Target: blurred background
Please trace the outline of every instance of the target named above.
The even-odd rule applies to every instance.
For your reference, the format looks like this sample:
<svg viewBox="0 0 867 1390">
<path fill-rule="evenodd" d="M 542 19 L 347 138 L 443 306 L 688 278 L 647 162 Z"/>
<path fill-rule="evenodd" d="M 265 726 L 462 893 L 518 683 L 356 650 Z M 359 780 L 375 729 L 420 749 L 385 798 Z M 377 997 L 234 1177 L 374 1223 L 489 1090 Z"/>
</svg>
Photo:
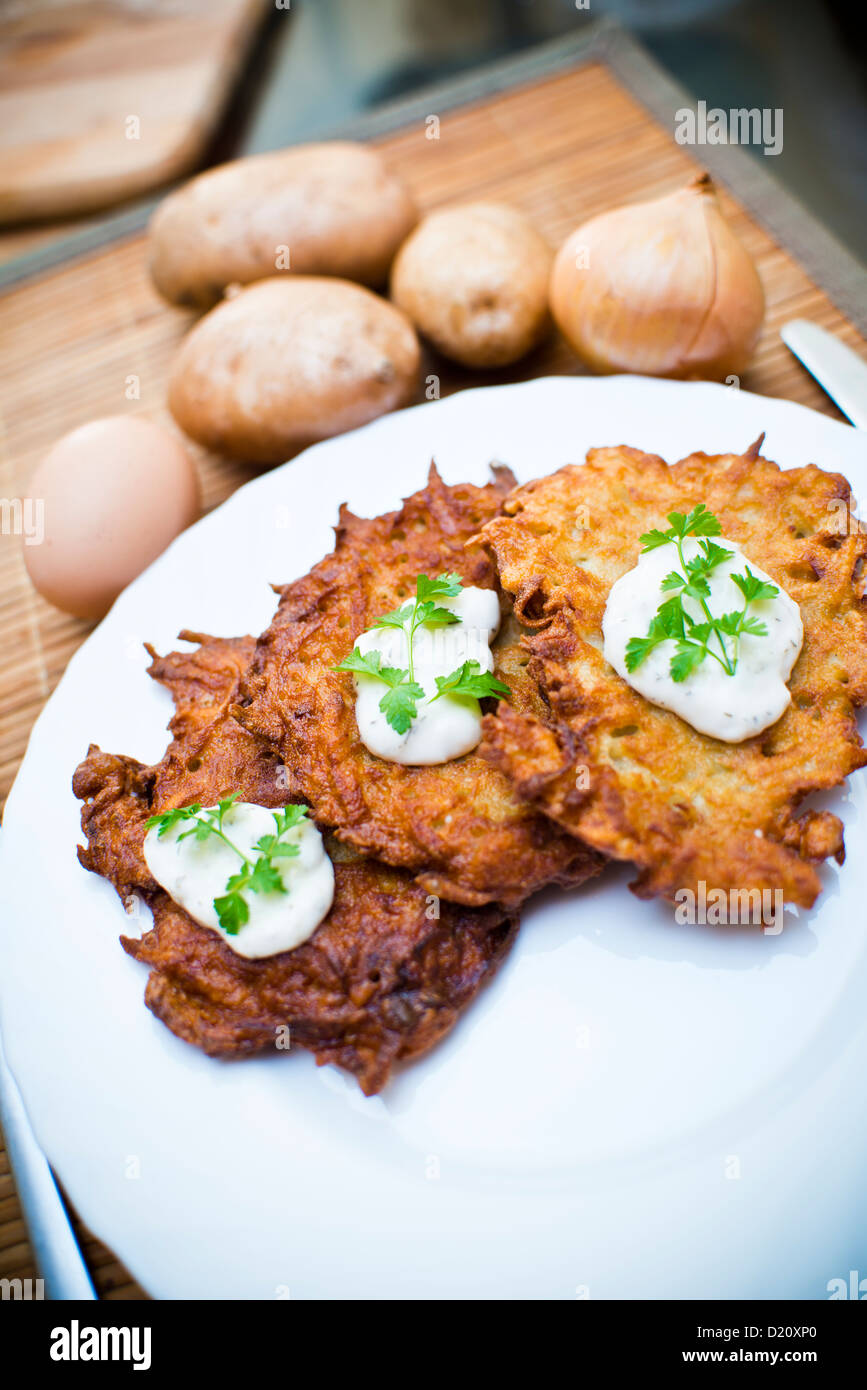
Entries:
<svg viewBox="0 0 867 1390">
<path fill-rule="evenodd" d="M 867 102 L 860 8 L 844 0 L 363 0 L 111 0 L 81 4 L 73 0 L 0 0 L 0 224 L 0 259 L 6 260 L 92 222 L 107 201 L 118 207 L 190 171 L 242 153 L 271 149 L 339 130 L 350 134 L 357 114 L 486 63 L 614 21 L 629 30 L 687 92 L 711 106 L 784 109 L 784 146 L 777 157 L 750 150 L 856 254 L 864 254 L 867 213 Z M 143 140 L 138 164 L 128 130 L 123 170 L 114 170 L 100 127 L 113 110 L 122 119 L 139 116 L 151 135 L 157 122 L 163 141 Z M 65 138 L 58 141 L 57 110 L 63 111 Z"/>
<path fill-rule="evenodd" d="M 368 0 L 362 6 L 351 0 L 297 0 L 294 31 L 279 32 L 270 53 L 274 84 L 252 112 L 249 139 L 256 149 L 313 137 L 326 127 L 349 121 L 355 112 L 471 66 L 571 32 L 604 16 L 631 30 L 680 84 L 711 107 L 783 107 L 786 139 L 779 157 L 756 155 L 853 248 L 864 247 L 867 216 L 867 89 L 860 8 L 845 0 L 592 0 L 588 9 L 578 9 L 573 0 Z"/>
</svg>

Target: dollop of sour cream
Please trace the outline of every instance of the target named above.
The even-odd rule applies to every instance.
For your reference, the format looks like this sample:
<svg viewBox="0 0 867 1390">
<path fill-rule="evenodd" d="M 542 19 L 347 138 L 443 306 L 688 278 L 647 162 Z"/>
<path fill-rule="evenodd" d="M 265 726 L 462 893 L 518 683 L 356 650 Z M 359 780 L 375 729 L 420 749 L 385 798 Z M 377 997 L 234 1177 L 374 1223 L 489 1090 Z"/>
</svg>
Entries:
<svg viewBox="0 0 867 1390">
<path fill-rule="evenodd" d="M 743 595 L 731 579 L 732 573 L 743 573 L 746 563 L 757 578 L 776 585 L 779 593 L 773 598 L 752 602 L 748 612 L 767 624 L 767 637 L 743 634 L 738 639 L 736 670 L 729 676 L 719 662 L 708 656 L 680 684 L 672 680 L 669 667 L 675 644 L 669 640 L 654 648 L 633 672 L 626 670 L 626 646 L 631 637 L 644 636 L 662 601 L 672 596 L 660 590 L 667 573 L 680 567 L 674 545 L 666 545 L 642 554 L 636 566 L 617 580 L 610 591 L 603 620 L 604 657 L 630 686 L 651 702 L 677 714 L 697 730 L 725 742 L 737 743 L 762 731 L 778 720 L 792 699 L 786 683 L 803 644 L 803 626 L 798 605 L 772 578 L 750 561 L 735 542 L 716 535 L 714 543 L 734 553 L 710 573 L 708 607 L 715 616 L 743 608 Z M 698 601 L 689 597 L 683 599 L 685 611 L 701 623 L 706 619 Z M 682 544 L 687 562 L 699 553 L 699 539 L 689 536 Z"/>
<path fill-rule="evenodd" d="M 318 828 L 307 819 L 283 833 L 281 840 L 299 846 L 298 856 L 274 858 L 287 892 L 243 892 L 249 907 L 249 919 L 234 936 L 222 930 L 213 901 L 225 894 L 228 879 L 242 866 L 237 854 L 214 835 L 201 842 L 191 835 L 181 841 L 180 836 L 190 828 L 190 822 L 179 822 L 160 837 L 156 825 L 144 836 L 144 858 L 153 877 L 199 924 L 215 931 L 237 954 L 254 960 L 291 950 L 309 938 L 330 910 L 334 894 L 334 870 Z M 258 857 L 254 845 L 264 835 L 275 834 L 273 811 L 253 803 L 238 802 L 224 815 L 223 828 L 235 846 L 252 859 Z"/>
<path fill-rule="evenodd" d="M 425 691 L 425 699 L 417 701 L 418 714 L 405 734 L 397 733 L 378 706 L 387 687 L 379 679 L 356 673 L 356 717 L 361 740 L 371 753 L 383 759 L 407 765 L 435 765 L 455 759 L 475 748 L 481 740 L 481 710 L 477 699 L 445 695 L 431 703 L 431 698 L 437 694 L 436 676 L 446 677 L 468 660 L 477 660 L 482 672 L 493 672 L 495 662 L 489 646 L 500 625 L 499 599 L 495 591 L 469 586 L 453 597 L 437 598 L 437 605 L 453 611 L 460 621 L 442 628 L 417 628 L 413 643 L 414 678 Z M 380 628 L 363 633 L 355 643 L 363 654 L 380 651 L 383 665 L 408 670 L 408 633 L 394 628 Z"/>
</svg>

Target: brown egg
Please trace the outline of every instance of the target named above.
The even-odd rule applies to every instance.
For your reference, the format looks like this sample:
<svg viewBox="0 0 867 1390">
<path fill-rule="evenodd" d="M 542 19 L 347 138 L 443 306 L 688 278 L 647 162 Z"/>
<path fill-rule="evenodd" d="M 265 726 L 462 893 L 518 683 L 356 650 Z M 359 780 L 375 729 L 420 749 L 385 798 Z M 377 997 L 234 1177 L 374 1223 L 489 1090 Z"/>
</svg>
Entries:
<svg viewBox="0 0 867 1390">
<path fill-rule="evenodd" d="M 199 513 L 197 476 L 191 459 L 173 434 L 145 419 L 131 416 L 113 416 L 91 422 L 60 438 L 34 472 L 28 490 L 29 524 L 24 546 L 25 564 L 34 586 L 53 605 L 75 616 L 91 619 L 103 617 L 121 590 L 146 568 Z"/>
</svg>

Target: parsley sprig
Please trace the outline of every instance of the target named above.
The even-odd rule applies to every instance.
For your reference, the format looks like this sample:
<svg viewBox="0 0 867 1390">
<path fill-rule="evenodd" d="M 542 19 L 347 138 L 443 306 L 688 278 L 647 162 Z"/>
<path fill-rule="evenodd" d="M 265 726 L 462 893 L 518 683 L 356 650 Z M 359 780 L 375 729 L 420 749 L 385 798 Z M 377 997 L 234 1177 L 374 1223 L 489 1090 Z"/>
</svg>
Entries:
<svg viewBox="0 0 867 1390">
<path fill-rule="evenodd" d="M 377 650 L 364 654 L 356 647 L 336 669 L 373 676 L 381 680 L 389 687 L 379 703 L 380 710 L 384 713 L 390 725 L 400 734 L 406 733 L 417 716 L 417 701 L 424 697 L 424 688 L 412 678 L 408 670 L 383 666 L 381 653 Z"/>
<path fill-rule="evenodd" d="M 480 699 L 495 695 L 507 698 L 511 693 L 509 686 L 495 678 L 492 674 L 483 671 L 478 661 L 469 659 L 447 677 L 436 676 L 437 694 L 431 697 L 431 703 L 446 695 L 453 696 L 461 696 Z"/>
<path fill-rule="evenodd" d="M 735 553 L 709 539 L 722 533 L 718 519 L 701 503 L 688 513 L 674 512 L 668 515 L 669 529 L 665 531 L 655 528 L 640 537 L 643 554 L 672 543 L 676 548 L 681 570 L 671 570 L 662 582 L 661 592 L 673 595 L 660 604 L 645 636 L 630 638 L 626 648 L 626 667 L 631 674 L 662 642 L 675 641 L 675 648 L 669 667 L 672 680 L 680 684 L 709 656 L 718 662 L 728 676 L 734 675 L 737 666 L 739 639 L 744 632 L 757 636 L 767 636 L 767 625 L 748 611 L 751 603 L 775 597 L 780 592 L 776 586 L 758 578 L 747 564 L 743 573 L 729 576 L 743 596 L 743 607 L 717 616 L 709 609 L 710 575 Z M 684 557 L 683 542 L 689 536 L 698 538 L 698 552 L 690 561 Z M 694 619 L 684 606 L 683 598 L 691 598 L 700 605 L 705 621 Z"/>
<path fill-rule="evenodd" d="M 418 714 L 418 702 L 425 697 L 425 690 L 415 677 L 413 645 L 416 633 L 421 627 L 442 628 L 460 621 L 453 611 L 441 605 L 437 600 L 457 596 L 462 588 L 460 577 L 453 573 L 444 573 L 435 578 L 424 575 L 417 575 L 415 596 L 399 608 L 383 615 L 372 624 L 370 630 L 393 628 L 405 632 L 407 641 L 407 670 L 383 665 L 382 653 L 376 649 L 364 654 L 357 646 L 335 669 L 376 677 L 389 687 L 378 704 L 388 722 L 400 735 L 407 734 Z M 476 660 L 468 660 L 446 677 L 436 677 L 437 693 L 431 697 L 431 703 L 444 695 L 481 699 L 493 695 L 509 696 L 509 687 L 483 670 Z"/>
<path fill-rule="evenodd" d="M 237 846 L 225 831 L 225 817 L 238 801 L 239 793 L 233 793 L 220 801 L 216 807 L 203 809 L 198 802 L 148 818 L 145 829 L 158 828 L 158 839 L 179 823 L 189 822 L 189 827 L 177 837 L 179 842 L 191 837 L 201 844 L 214 837 L 226 844 L 239 858 L 242 867 L 227 880 L 225 893 L 213 900 L 220 925 L 229 935 L 236 935 L 249 919 L 250 909 L 245 892 L 287 892 L 277 860 L 296 857 L 300 851 L 298 844 L 285 841 L 282 837 L 290 830 L 301 824 L 307 816 L 307 807 L 292 805 L 273 812 L 276 833 L 261 836 L 253 847 L 258 853 L 253 859 Z"/>
</svg>

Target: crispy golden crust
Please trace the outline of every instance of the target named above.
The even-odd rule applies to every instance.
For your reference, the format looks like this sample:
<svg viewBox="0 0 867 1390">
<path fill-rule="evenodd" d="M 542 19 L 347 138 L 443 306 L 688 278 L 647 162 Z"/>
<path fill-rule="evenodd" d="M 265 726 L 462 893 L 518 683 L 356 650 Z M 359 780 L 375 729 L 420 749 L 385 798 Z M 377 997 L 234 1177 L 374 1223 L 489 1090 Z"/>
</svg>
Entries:
<svg viewBox="0 0 867 1390">
<path fill-rule="evenodd" d="M 497 513 L 514 480 L 507 470 L 496 470 L 493 482 L 482 488 L 467 484 L 448 488 L 432 466 L 427 488 L 409 498 L 400 511 L 364 521 L 342 508 L 335 549 L 305 577 L 283 588 L 276 618 L 259 641 L 253 662 L 242 684 L 242 703 L 235 715 L 282 757 L 293 793 L 311 804 L 317 820 L 359 851 L 412 871 L 425 891 L 473 907 L 495 900 L 513 907 L 545 884 L 577 884 L 599 869 L 599 859 L 516 797 L 508 778 L 476 752 L 437 767 L 406 767 L 371 756 L 358 736 L 352 675 L 334 670 L 369 624 L 414 593 L 416 575 L 456 571 L 467 585 L 495 587 L 493 564 L 478 544 L 466 545 L 473 532 Z M 540 709 L 538 691 L 523 666 L 514 628 L 507 625 L 499 649 L 497 674 L 512 685 L 516 708 Z"/>
<path fill-rule="evenodd" d="M 634 862 L 641 870 L 633 889 L 642 897 L 673 894 L 702 880 L 716 888 L 781 888 L 787 901 L 810 906 L 821 887 L 814 865 L 831 854 L 843 860 L 842 826 L 835 815 L 797 808 L 810 791 L 835 786 L 866 761 L 853 712 L 867 700 L 867 620 L 862 593 L 867 537 L 844 533 L 850 489 L 844 478 L 813 466 L 787 471 L 758 455 L 759 441 L 743 456 L 694 454 L 669 468 L 661 459 L 627 447 L 590 450 L 585 467 L 571 466 L 517 490 L 482 534 L 521 618 L 537 631 L 525 641 L 531 671 L 551 709 L 540 722 L 503 706 L 485 720 L 484 754 L 511 778 L 521 796 L 606 855 Z M 699 733 L 673 714 L 652 705 L 622 680 L 602 657 L 602 619 L 610 587 L 639 559 L 639 535 L 702 501 L 719 517 L 723 535 L 735 541 L 800 604 L 805 641 L 790 682 L 792 705 L 774 726 L 739 745 L 729 745 Z"/>
<path fill-rule="evenodd" d="M 185 639 L 203 641 L 198 650 L 154 658 L 150 673 L 169 688 L 176 702 L 172 742 L 161 762 L 152 768 L 92 748 L 73 778 L 74 793 L 83 800 L 82 823 L 88 843 L 78 854 L 84 866 L 109 878 L 123 898 L 136 893 L 152 908 L 154 924 L 141 940 L 121 937 L 125 950 L 151 968 L 145 995 L 147 1006 L 176 1034 L 214 1056 L 229 1057 L 274 1048 L 288 1025 L 292 1044 L 312 1050 L 318 1063 L 334 1062 L 354 1074 L 366 1095 L 383 1087 L 395 1061 L 424 1053 L 446 1032 L 505 955 L 516 930 L 515 918 L 494 907 L 477 910 L 433 904 L 408 874 L 356 856 L 335 843 L 335 901 L 329 914 L 310 939 L 292 951 L 261 960 L 247 960 L 231 950 L 216 933 L 199 926 L 152 880 L 141 852 L 146 819 L 157 811 L 197 801 L 208 806 L 230 792 L 275 808 L 290 800 L 278 760 L 227 714 L 254 644 L 252 637 L 229 642 L 184 633 Z"/>
</svg>

